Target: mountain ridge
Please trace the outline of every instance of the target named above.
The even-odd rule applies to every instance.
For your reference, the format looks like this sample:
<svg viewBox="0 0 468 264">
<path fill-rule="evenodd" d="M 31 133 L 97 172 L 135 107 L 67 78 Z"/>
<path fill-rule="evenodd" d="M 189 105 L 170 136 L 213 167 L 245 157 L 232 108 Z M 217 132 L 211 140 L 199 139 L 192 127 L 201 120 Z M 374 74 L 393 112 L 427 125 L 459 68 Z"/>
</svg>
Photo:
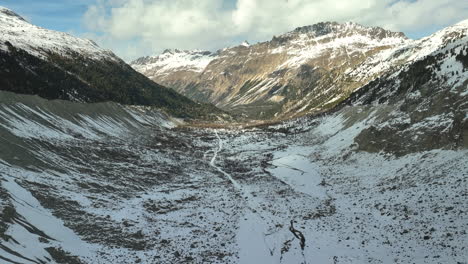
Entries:
<svg viewBox="0 0 468 264">
<path fill-rule="evenodd" d="M 419 40 L 408 39 L 402 32 L 394 32 L 378 27 L 367 27 L 354 23 L 324 22 L 309 26 L 300 27 L 279 36 L 274 36 L 271 40 L 247 46 L 238 46 L 222 49 L 214 53 L 207 52 L 194 54 L 190 51 L 182 51 L 178 53 L 179 58 L 185 58 L 177 64 L 171 62 L 170 55 L 151 56 L 151 62 L 140 59 L 132 62 L 131 66 L 152 79 L 175 88 L 179 92 L 197 101 L 212 103 L 223 109 L 244 115 L 250 118 L 270 119 L 292 117 L 309 113 L 317 113 L 329 110 L 368 83 L 388 72 L 419 60 L 456 40 L 462 39 L 468 28 L 465 20 Z M 189 65 L 198 65 L 195 70 Z"/>
<path fill-rule="evenodd" d="M 226 110 L 244 114 L 253 108 L 265 108 L 267 113 L 246 113 L 251 118 L 269 118 L 295 116 L 295 112 L 302 112 L 311 107 L 298 98 L 304 96 L 311 100 L 328 102 L 341 94 L 345 97 L 355 89 L 349 85 L 334 93 L 328 93 L 324 96 L 310 94 L 315 86 L 332 86 L 331 82 L 326 80 L 335 71 L 344 71 L 362 63 L 362 61 L 384 50 L 392 49 L 410 40 L 401 33 L 393 33 L 378 27 L 365 27 L 355 23 L 345 23 L 327 22 L 305 27 L 300 27 L 279 36 L 275 36 L 269 41 L 252 44 L 248 46 L 242 45 L 221 49 L 214 53 L 205 52 L 193 57 L 193 52 L 185 50 L 177 55 L 186 59 L 187 65 L 171 63 L 167 54 L 138 59 L 130 63 L 132 67 L 152 79 L 173 87 L 179 92 L 195 100 L 212 103 Z M 353 47 L 356 57 L 351 59 L 349 67 L 340 65 L 342 60 L 349 56 L 347 46 Z M 199 65 L 195 72 L 190 65 Z M 332 61 L 330 57 L 338 57 Z M 305 89 L 298 88 L 305 85 Z"/>
<path fill-rule="evenodd" d="M 2 8 L 0 12 L 0 57 L 3 62 L 0 66 L 0 89 L 25 94 L 36 94 L 47 99 L 61 99 L 82 102 L 95 102 L 112 101 L 124 104 L 154 106 L 177 116 L 191 118 L 206 117 L 213 118 L 217 115 L 222 116 L 223 112 L 208 104 L 197 103 L 179 94 L 173 90 L 151 81 L 141 74 L 137 72 L 112 52 L 101 48 L 91 40 L 74 37 L 66 33 L 45 29 L 31 24 L 10 9 Z"/>
</svg>

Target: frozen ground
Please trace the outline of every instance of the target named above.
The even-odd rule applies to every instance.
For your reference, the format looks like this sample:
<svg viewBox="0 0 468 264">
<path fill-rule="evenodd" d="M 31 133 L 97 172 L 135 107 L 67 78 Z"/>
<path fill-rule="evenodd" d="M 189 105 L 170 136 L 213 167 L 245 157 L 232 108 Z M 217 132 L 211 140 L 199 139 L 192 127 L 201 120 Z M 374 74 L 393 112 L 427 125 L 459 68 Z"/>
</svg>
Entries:
<svg viewBox="0 0 468 264">
<path fill-rule="evenodd" d="M 160 114 L 139 108 L 127 108 L 114 104 L 84 105 L 2 93 L 0 108 L 0 212 L 0 262 L 5 263 L 466 263 L 467 221 L 467 150 L 436 149 L 396 156 L 388 153 L 371 153 L 359 151 L 354 138 L 377 120 L 372 113 L 352 121 L 342 112 L 316 119 L 302 119 L 275 126 L 255 129 L 221 130 L 175 127 L 177 121 Z"/>
</svg>

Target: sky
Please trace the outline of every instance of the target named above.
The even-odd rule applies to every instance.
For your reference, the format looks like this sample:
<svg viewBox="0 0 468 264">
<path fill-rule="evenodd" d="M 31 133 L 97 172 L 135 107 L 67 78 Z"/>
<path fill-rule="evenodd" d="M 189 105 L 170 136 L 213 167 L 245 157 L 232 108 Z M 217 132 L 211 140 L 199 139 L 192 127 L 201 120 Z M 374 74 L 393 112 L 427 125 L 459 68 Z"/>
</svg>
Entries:
<svg viewBox="0 0 468 264">
<path fill-rule="evenodd" d="M 239 44 L 246 39 L 251 43 L 269 40 L 275 35 L 285 33 L 297 27 L 324 21 L 353 22 L 368 26 L 378 26 L 395 31 L 403 31 L 409 38 L 417 39 L 428 35 L 447 26 L 468 18 L 468 0 L 462 0 L 59 0 L 0 0 L 0 5 L 11 9 L 24 17 L 32 23 L 42 27 L 70 33 L 77 36 L 93 39 L 102 47 L 110 49 L 127 61 L 143 56 L 157 54 L 168 48 L 214 50 Z"/>
</svg>

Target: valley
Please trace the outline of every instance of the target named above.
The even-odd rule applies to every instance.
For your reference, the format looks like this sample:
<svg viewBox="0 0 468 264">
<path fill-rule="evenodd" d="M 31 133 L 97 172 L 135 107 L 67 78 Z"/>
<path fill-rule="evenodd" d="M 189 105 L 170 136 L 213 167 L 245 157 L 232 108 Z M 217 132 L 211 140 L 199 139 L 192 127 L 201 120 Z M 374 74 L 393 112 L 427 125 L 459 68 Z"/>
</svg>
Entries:
<svg viewBox="0 0 468 264">
<path fill-rule="evenodd" d="M 376 263 L 466 263 L 468 234 L 468 19 L 419 40 L 408 39 L 403 33 L 351 23 L 324 22 L 299 28 L 256 44 L 244 43 L 215 52 L 167 50 L 162 55 L 142 57 L 128 64 L 108 50 L 100 48 L 95 42 L 35 26 L 9 9 L 0 7 L 0 174 L 0 263 L 16 264 L 201 263 Z"/>
<path fill-rule="evenodd" d="M 2 152 L 2 238 L 0 254 L 8 263 L 37 263 L 64 260 L 68 263 L 175 263 L 249 263 L 253 260 L 265 263 L 308 263 L 319 260 L 324 263 L 406 263 L 411 260 L 420 263 L 462 262 L 466 257 L 463 242 L 466 238 L 466 182 L 468 171 L 465 150 L 431 150 L 412 153 L 399 157 L 382 152 L 373 154 L 359 151 L 353 140 L 375 121 L 375 109 L 360 107 L 345 109 L 330 116 L 305 118 L 260 128 L 227 129 L 176 127 L 177 121 L 156 112 L 110 104 L 87 105 L 62 101 L 49 102 L 35 97 L 2 93 L 3 100 L 0 109 L 2 146 L 7 146 L 9 153 Z"/>
</svg>

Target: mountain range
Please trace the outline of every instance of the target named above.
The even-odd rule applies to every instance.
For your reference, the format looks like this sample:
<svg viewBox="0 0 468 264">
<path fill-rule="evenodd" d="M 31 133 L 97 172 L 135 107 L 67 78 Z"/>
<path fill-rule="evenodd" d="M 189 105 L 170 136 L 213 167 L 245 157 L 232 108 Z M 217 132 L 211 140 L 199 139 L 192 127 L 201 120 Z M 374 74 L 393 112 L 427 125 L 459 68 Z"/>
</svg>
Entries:
<svg viewBox="0 0 468 264">
<path fill-rule="evenodd" d="M 401 72 L 427 56 L 434 56 L 449 49 L 453 51 L 453 58 L 460 62 L 465 59 L 456 57 L 465 44 L 468 30 L 468 21 L 463 21 L 455 25 L 442 30 L 420 40 L 409 40 L 403 33 L 390 31 L 377 27 L 367 27 L 354 23 L 345 23 L 327 22 L 299 28 L 279 36 L 275 36 L 271 40 L 253 45 L 246 43 L 214 52 L 196 51 L 167 50 L 161 55 L 140 58 L 132 62 L 131 66 L 151 79 L 170 87 L 196 101 L 212 103 L 225 110 L 243 115 L 248 118 L 260 119 L 285 118 L 324 112 L 331 109 L 371 82 L 389 75 Z M 465 79 L 464 72 L 460 69 L 453 71 L 455 75 L 451 79 Z"/>
</svg>

